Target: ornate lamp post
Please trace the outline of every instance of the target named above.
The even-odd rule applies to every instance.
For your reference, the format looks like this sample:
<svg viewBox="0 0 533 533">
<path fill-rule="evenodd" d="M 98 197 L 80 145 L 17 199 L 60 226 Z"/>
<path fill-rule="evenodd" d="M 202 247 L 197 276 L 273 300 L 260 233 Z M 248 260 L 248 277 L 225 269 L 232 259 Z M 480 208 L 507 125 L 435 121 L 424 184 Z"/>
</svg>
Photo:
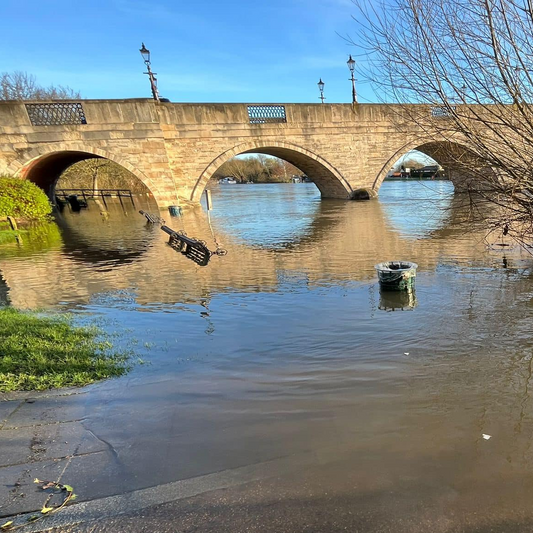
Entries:
<svg viewBox="0 0 533 533">
<path fill-rule="evenodd" d="M 157 87 L 157 82 L 156 73 L 152 72 L 151 68 L 150 57 L 150 52 L 145 46 L 143 42 L 140 51 L 147 69 L 147 72 L 144 73 L 148 75 L 150 81 L 152 94 L 154 99 L 159 103 L 160 99 Z"/>
<path fill-rule="evenodd" d="M 322 105 L 323 104 L 325 99 L 324 94 L 324 86 L 325 86 L 324 82 L 323 82 L 320 77 L 318 84 L 317 83 L 320 93 L 320 97 Z"/>
<path fill-rule="evenodd" d="M 353 59 L 351 55 L 350 54 L 349 59 L 347 62 L 348 67 L 351 73 L 352 91 L 352 103 L 353 105 L 357 104 L 357 98 L 355 84 L 354 71 L 356 62 Z"/>
</svg>

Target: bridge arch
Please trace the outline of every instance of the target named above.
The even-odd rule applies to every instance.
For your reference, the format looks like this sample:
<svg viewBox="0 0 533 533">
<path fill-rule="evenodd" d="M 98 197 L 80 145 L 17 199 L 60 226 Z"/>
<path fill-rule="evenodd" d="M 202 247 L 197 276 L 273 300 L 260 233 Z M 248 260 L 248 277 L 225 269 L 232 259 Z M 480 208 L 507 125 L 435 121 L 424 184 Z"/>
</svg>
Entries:
<svg viewBox="0 0 533 533">
<path fill-rule="evenodd" d="M 454 189 L 459 192 L 468 190 L 470 185 L 471 180 L 477 179 L 473 174 L 472 169 L 476 166 L 485 173 L 489 172 L 493 173 L 493 169 L 487 167 L 475 152 L 474 150 L 468 147 L 467 143 L 460 140 L 454 141 L 447 139 L 441 141 L 433 139 L 418 139 L 405 144 L 392 155 L 381 169 L 376 177 L 371 189 L 377 193 L 391 167 L 395 163 L 404 155 L 412 150 L 417 150 L 427 155 L 439 163 L 445 170 L 448 177 L 454 186 Z M 466 164 L 461 164 L 461 160 L 469 162 Z M 477 165 L 472 165 L 472 163 L 477 163 Z"/>
<path fill-rule="evenodd" d="M 208 182 L 219 167 L 237 155 L 248 154 L 265 154 L 280 158 L 292 164 L 301 170 L 314 181 L 323 198 L 338 198 L 345 199 L 349 197 L 353 190 L 349 183 L 335 167 L 319 156 L 308 150 L 295 144 L 271 140 L 253 141 L 240 144 L 226 151 L 213 160 L 202 173 L 192 190 L 191 201 L 198 202 Z"/>
<path fill-rule="evenodd" d="M 63 172 L 72 165 L 83 160 L 98 158 L 113 161 L 130 172 L 145 185 L 154 197 L 158 204 L 158 192 L 161 187 L 161 183 L 156 184 L 141 171 L 133 166 L 127 161 L 107 151 L 96 148 L 74 144 L 60 147 L 54 150 L 44 147 L 35 148 L 27 152 L 21 157 L 11 162 L 8 171 L 16 177 L 31 181 L 44 190 L 49 197 L 53 197 L 55 185 Z M 174 187 L 173 181 L 166 186 Z"/>
</svg>

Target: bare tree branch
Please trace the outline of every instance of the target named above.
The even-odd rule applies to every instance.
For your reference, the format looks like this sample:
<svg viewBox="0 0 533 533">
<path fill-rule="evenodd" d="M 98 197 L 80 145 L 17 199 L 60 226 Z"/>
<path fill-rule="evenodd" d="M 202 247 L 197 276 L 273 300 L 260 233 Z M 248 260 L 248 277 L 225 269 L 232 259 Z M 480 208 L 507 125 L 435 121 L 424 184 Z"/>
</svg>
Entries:
<svg viewBox="0 0 533 533">
<path fill-rule="evenodd" d="M 354 0 L 360 15 L 354 19 L 367 64 L 360 76 L 371 82 L 375 92 L 386 102 L 415 103 L 428 105 L 406 107 L 405 111 L 397 116 L 398 126 L 415 125 L 432 141 L 422 150 L 463 180 L 463 184 L 475 197 L 477 202 L 491 202 L 495 210 L 490 220 L 490 226 L 502 228 L 522 242 L 530 242 L 533 237 L 533 41 L 533 0 Z"/>
</svg>

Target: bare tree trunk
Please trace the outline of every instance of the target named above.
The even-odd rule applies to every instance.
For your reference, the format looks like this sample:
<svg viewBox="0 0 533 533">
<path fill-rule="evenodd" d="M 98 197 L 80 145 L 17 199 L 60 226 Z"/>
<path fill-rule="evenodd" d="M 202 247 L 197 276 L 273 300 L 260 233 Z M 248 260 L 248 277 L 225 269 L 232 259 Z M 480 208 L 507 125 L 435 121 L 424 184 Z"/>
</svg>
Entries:
<svg viewBox="0 0 533 533">
<path fill-rule="evenodd" d="M 95 197 L 98 193 L 98 167 L 95 167 L 93 171 L 93 177 L 92 184 L 93 194 Z"/>
</svg>

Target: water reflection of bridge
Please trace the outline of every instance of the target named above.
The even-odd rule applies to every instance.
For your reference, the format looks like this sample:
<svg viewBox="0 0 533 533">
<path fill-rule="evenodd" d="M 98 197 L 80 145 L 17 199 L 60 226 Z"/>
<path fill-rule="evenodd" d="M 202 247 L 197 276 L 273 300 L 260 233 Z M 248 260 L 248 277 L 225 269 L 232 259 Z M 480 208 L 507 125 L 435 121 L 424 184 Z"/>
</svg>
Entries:
<svg viewBox="0 0 533 533">
<path fill-rule="evenodd" d="M 117 229 L 119 221 L 103 221 L 95 211 L 72 217 L 60 224 L 64 244 L 43 254 L 15 260 L 0 259 L 0 268 L 9 288 L 9 296 L 14 306 L 22 307 L 54 306 L 63 301 L 82 304 L 89 302 L 94 295 L 111 291 L 132 290 L 131 296 L 140 304 L 198 303 L 218 293 L 230 292 L 270 292 L 279 290 L 286 279 L 302 278 L 308 286 L 371 280 L 375 277 L 374 264 L 388 258 L 404 258 L 418 263 L 420 272 L 434 270 L 442 259 L 453 257 L 459 262 L 481 260 L 486 252 L 480 232 L 464 233 L 464 227 L 452 225 L 460 218 L 462 211 L 450 200 L 442 217 L 442 227 L 428 233 L 424 238 L 409 236 L 391 225 L 390 206 L 383 206 L 380 202 L 350 203 L 335 201 L 316 202 L 312 221 L 301 236 L 287 244 L 266 248 L 251 246 L 217 229 L 218 239 L 229 252 L 224 258 L 214 257 L 206 268 L 201 268 L 166 246 L 166 236 L 154 227 L 146 226 L 144 219 L 134 212 L 130 213 L 124 228 Z M 177 229 L 184 225 L 189 235 L 203 237 L 213 249 L 213 241 L 205 238 L 212 234 L 204 211 L 196 210 L 188 213 L 181 219 L 174 219 L 168 224 Z"/>
</svg>

